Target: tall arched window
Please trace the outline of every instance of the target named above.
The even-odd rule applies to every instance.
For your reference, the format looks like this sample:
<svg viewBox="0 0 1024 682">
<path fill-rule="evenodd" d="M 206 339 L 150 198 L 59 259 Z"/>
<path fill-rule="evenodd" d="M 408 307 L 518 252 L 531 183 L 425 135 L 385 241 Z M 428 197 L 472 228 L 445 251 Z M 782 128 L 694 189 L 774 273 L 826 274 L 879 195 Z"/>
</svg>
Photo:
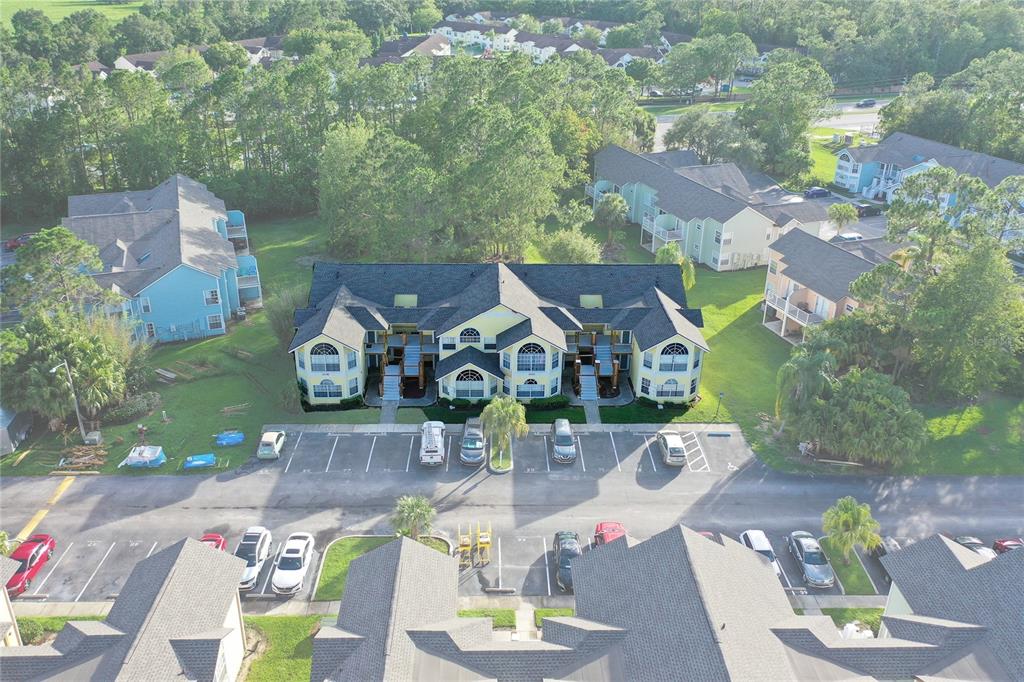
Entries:
<svg viewBox="0 0 1024 682">
<path fill-rule="evenodd" d="M 466 344 L 478 343 L 482 340 L 479 331 L 474 328 L 465 328 L 460 333 L 460 342 Z"/>
<path fill-rule="evenodd" d="M 484 397 L 484 381 L 481 373 L 472 369 L 467 369 L 460 372 L 456 378 L 455 389 L 457 398 L 480 398 Z"/>
<path fill-rule="evenodd" d="M 326 343 L 321 343 L 316 345 L 310 350 L 311 362 L 311 370 L 315 372 L 336 372 L 340 371 L 340 356 L 337 348 L 330 344 Z"/>
<path fill-rule="evenodd" d="M 517 371 L 524 372 L 538 372 L 545 371 L 546 367 L 546 360 L 544 348 L 535 343 L 527 343 L 520 347 L 517 357 Z"/>
<path fill-rule="evenodd" d="M 657 393 L 658 397 L 677 397 L 686 395 L 683 391 L 679 389 L 679 383 L 674 379 L 669 379 L 657 389 Z"/>
<path fill-rule="evenodd" d="M 457 377 L 457 381 L 461 382 L 465 381 L 470 382 L 479 382 L 483 380 L 482 375 L 478 372 L 474 370 L 462 370 Z"/>
<path fill-rule="evenodd" d="M 528 379 L 522 384 L 518 385 L 516 393 L 518 398 L 543 398 L 545 394 L 545 390 L 544 386 L 538 384 L 536 380 L 532 379 Z"/>
<path fill-rule="evenodd" d="M 688 357 L 689 351 L 683 344 L 675 343 L 666 345 L 661 352 L 659 371 L 686 371 L 688 367 Z"/>
<path fill-rule="evenodd" d="M 342 396 L 341 386 L 337 385 L 333 382 L 329 380 L 324 380 L 319 383 L 314 385 L 314 397 L 321 398 L 341 398 Z"/>
</svg>

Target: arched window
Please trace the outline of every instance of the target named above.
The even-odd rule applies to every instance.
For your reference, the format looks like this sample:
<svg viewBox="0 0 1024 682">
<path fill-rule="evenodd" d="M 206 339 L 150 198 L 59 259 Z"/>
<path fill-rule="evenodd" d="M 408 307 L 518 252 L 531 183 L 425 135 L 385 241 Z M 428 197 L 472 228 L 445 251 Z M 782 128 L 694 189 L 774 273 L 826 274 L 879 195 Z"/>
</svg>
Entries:
<svg viewBox="0 0 1024 682">
<path fill-rule="evenodd" d="M 474 328 L 465 328 L 460 333 L 460 342 L 465 344 L 478 343 L 482 340 L 479 331 Z"/>
<path fill-rule="evenodd" d="M 517 371 L 524 372 L 538 372 L 545 371 L 546 365 L 545 351 L 541 346 L 535 343 L 527 343 L 520 347 L 517 357 Z"/>
<path fill-rule="evenodd" d="M 464 369 L 456 377 L 455 389 L 456 397 L 471 399 L 484 397 L 484 391 L 485 387 L 483 377 L 480 372 L 472 369 Z"/>
<path fill-rule="evenodd" d="M 324 380 L 314 386 L 314 397 L 321 398 L 342 398 L 342 391 L 340 386 L 329 380 Z"/>
<path fill-rule="evenodd" d="M 323 372 L 336 372 L 340 371 L 340 356 L 337 348 L 330 344 L 326 343 L 319 343 L 312 348 L 310 353 L 311 357 L 311 370 Z"/>
<path fill-rule="evenodd" d="M 677 343 L 672 343 L 665 346 L 661 353 L 659 368 L 660 371 L 686 371 L 688 367 L 688 357 L 689 351 L 684 345 Z"/>
<path fill-rule="evenodd" d="M 516 394 L 518 398 L 543 398 L 545 394 L 545 390 L 544 386 L 538 384 L 537 380 L 531 379 L 527 379 L 524 383 L 517 386 Z"/>
<path fill-rule="evenodd" d="M 678 382 L 674 379 L 669 379 L 657 388 L 657 397 L 676 397 L 685 396 L 685 391 L 680 390 Z"/>
<path fill-rule="evenodd" d="M 527 379 L 524 383 L 527 385 L 537 385 L 537 381 L 533 379 Z"/>
<path fill-rule="evenodd" d="M 460 382 L 479 382 L 483 381 L 482 375 L 478 372 L 470 369 L 471 370 L 464 370 L 458 374 L 456 381 Z"/>
</svg>

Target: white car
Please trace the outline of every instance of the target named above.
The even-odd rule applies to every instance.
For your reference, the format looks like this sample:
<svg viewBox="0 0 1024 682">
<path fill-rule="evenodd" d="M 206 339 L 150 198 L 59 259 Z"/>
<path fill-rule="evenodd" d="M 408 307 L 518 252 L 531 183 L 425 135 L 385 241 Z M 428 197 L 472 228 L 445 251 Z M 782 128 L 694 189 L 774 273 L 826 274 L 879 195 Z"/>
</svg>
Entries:
<svg viewBox="0 0 1024 682">
<path fill-rule="evenodd" d="M 658 432 L 656 438 L 662 457 L 663 463 L 669 466 L 685 466 L 687 463 L 686 449 L 680 434 L 674 431 L 664 430 Z"/>
<path fill-rule="evenodd" d="M 421 443 L 419 457 L 420 464 L 430 466 L 438 466 L 444 464 L 446 456 L 444 443 L 445 429 L 443 422 L 437 421 L 426 421 L 421 428 Z"/>
<path fill-rule="evenodd" d="M 767 535 L 761 530 L 747 530 L 740 534 L 740 541 L 746 546 L 766 558 L 772 565 L 777 576 L 782 577 L 782 569 L 769 541 Z"/>
<path fill-rule="evenodd" d="M 286 439 L 286 433 L 282 431 L 267 431 L 262 436 L 257 451 L 257 459 L 277 459 L 279 458 Z"/>
<path fill-rule="evenodd" d="M 286 595 L 295 594 L 301 590 L 308 570 L 312 562 L 313 556 L 314 540 L 312 534 L 299 532 L 291 534 L 286 541 L 282 552 L 274 571 L 271 582 L 273 591 L 277 594 Z"/>
<path fill-rule="evenodd" d="M 246 530 L 234 554 L 245 560 L 246 564 L 239 586 L 240 590 L 249 590 L 254 588 L 264 565 L 272 550 L 272 536 L 269 530 L 260 526 L 253 526 Z"/>
</svg>

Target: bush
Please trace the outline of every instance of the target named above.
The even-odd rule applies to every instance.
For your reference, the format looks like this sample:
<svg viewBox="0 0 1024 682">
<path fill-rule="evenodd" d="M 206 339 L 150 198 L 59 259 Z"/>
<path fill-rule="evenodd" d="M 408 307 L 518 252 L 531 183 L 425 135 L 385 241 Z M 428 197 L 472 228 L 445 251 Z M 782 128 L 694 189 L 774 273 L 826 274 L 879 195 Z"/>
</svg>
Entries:
<svg viewBox="0 0 1024 682">
<path fill-rule="evenodd" d="M 641 406 L 649 408 L 657 409 L 658 403 L 652 399 L 642 396 L 636 396 L 636 403 Z"/>
<path fill-rule="evenodd" d="M 122 424 L 147 414 L 159 407 L 161 403 L 160 394 L 156 392 L 145 392 L 125 398 L 121 403 L 107 412 L 106 419 L 110 424 Z"/>
<path fill-rule="evenodd" d="M 472 406 L 472 402 L 470 400 L 462 398 L 457 398 L 450 401 L 450 405 L 456 409 L 462 409 L 462 410 L 470 408 Z"/>
<path fill-rule="evenodd" d="M 344 399 L 336 403 L 312 405 L 303 398 L 301 404 L 303 411 L 308 412 L 335 411 L 343 410 L 359 409 L 364 406 L 362 398 L 356 395 L 355 397 Z"/>
<path fill-rule="evenodd" d="M 562 409 L 568 406 L 570 401 L 566 395 L 557 395 L 538 399 L 534 399 L 529 402 L 529 408 L 532 410 L 551 410 Z"/>
<path fill-rule="evenodd" d="M 45 634 L 43 626 L 38 621 L 27 619 L 19 619 L 19 629 L 23 643 L 27 645 L 34 644 L 41 642 Z"/>
</svg>

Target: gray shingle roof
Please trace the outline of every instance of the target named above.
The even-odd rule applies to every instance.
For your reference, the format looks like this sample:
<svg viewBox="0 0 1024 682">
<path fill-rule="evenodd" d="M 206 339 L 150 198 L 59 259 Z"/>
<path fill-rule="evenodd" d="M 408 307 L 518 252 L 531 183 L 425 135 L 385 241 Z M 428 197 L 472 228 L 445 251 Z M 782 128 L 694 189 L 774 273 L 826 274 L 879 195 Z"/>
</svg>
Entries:
<svg viewBox="0 0 1024 682">
<path fill-rule="evenodd" d="M 958 172 L 978 177 L 992 188 L 1007 177 L 1014 175 L 1024 175 L 1024 164 L 960 148 L 901 132 L 890 134 L 878 144 L 844 149 L 859 163 L 879 162 L 884 163 L 893 163 L 904 169 L 932 159 L 943 166 L 951 168 Z"/>
<path fill-rule="evenodd" d="M 182 175 L 176 175 L 150 190 L 73 196 L 68 198 L 68 217 L 64 219 L 65 226 L 80 238 L 97 246 L 105 271 L 96 275 L 97 283 L 131 297 L 182 263 L 218 278 L 225 270 L 238 267 L 233 244 L 216 231 L 213 221 L 226 218 L 224 203 L 201 184 Z"/>
<path fill-rule="evenodd" d="M 865 251 L 863 255 L 872 255 L 870 260 L 813 236 L 800 229 L 792 229 L 769 246 L 772 251 L 782 254 L 781 261 L 785 266 L 784 275 L 835 303 L 849 295 L 850 286 L 860 275 L 870 271 L 889 259 L 873 251 Z"/>
<path fill-rule="evenodd" d="M 574 46 L 592 51 L 597 51 L 597 45 L 591 40 L 580 38 L 574 38 L 561 35 L 556 35 L 538 34 L 523 32 L 518 32 L 515 37 L 515 41 L 520 44 L 531 42 L 535 47 L 540 48 L 553 47 L 558 52 L 564 52 Z"/>
<path fill-rule="evenodd" d="M 595 50 L 605 61 L 608 65 L 613 66 L 623 57 L 628 55 L 635 59 L 640 58 L 650 59 L 654 61 L 658 61 L 662 59 L 662 55 L 656 48 L 650 47 L 637 47 L 635 48 L 599 48 Z"/>
<path fill-rule="evenodd" d="M 478 31 L 482 36 L 492 31 L 498 34 L 506 34 L 514 30 L 511 26 L 500 24 L 479 24 L 472 22 L 452 21 L 444 20 L 438 23 L 432 28 L 438 28 L 447 27 L 458 33 L 474 31 Z"/>
<path fill-rule="evenodd" d="M 486 353 L 471 346 L 467 346 L 439 361 L 435 369 L 435 377 L 439 379 L 450 374 L 467 365 L 471 365 L 500 379 L 503 375 L 500 368 L 497 353 Z"/>
<path fill-rule="evenodd" d="M 673 169 L 684 167 L 700 165 L 700 160 L 696 153 L 688 149 L 675 149 L 663 151 L 641 154 L 642 157 L 656 162 L 668 168 Z"/>
</svg>

